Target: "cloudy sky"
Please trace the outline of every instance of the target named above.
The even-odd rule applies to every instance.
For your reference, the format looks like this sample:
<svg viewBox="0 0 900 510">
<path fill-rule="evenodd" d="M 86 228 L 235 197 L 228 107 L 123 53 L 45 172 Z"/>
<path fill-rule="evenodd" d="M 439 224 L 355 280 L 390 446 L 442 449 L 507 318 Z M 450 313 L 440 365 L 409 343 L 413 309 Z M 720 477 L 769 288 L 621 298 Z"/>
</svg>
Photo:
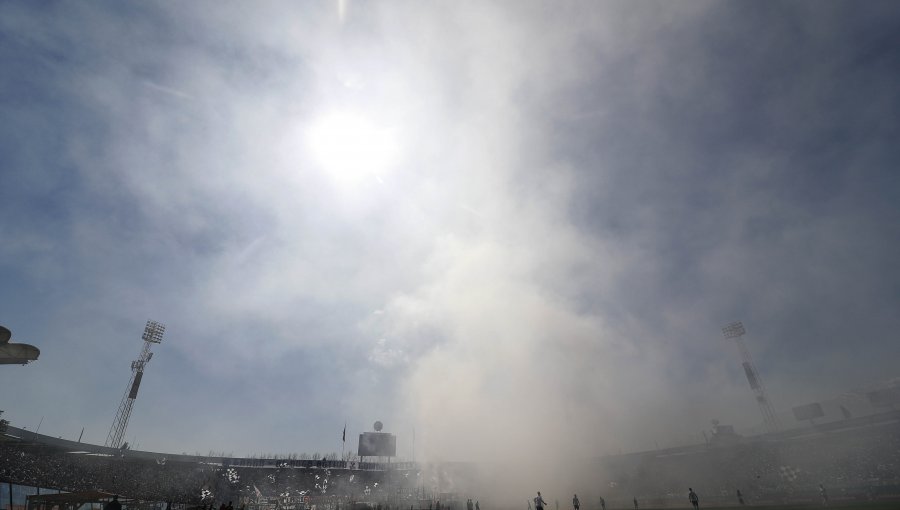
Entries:
<svg viewBox="0 0 900 510">
<path fill-rule="evenodd" d="M 0 366 L 0 407 L 14 424 L 51 435 L 103 443 L 140 347 L 144 322 L 151 318 L 169 326 L 144 379 L 125 439 L 148 451 L 337 452 L 345 420 L 350 439 L 380 418 L 397 437 L 400 456 L 410 457 L 415 429 L 417 458 L 463 460 L 521 453 L 583 456 L 696 442 L 713 417 L 749 432 L 761 422 L 734 345 L 722 339 L 721 326 L 738 319 L 778 412 L 900 375 L 900 176 L 900 8 L 896 2 L 347 2 L 2 2 L 0 12 L 0 319 L 16 340 L 40 347 L 40 360 L 27 366 Z"/>
</svg>

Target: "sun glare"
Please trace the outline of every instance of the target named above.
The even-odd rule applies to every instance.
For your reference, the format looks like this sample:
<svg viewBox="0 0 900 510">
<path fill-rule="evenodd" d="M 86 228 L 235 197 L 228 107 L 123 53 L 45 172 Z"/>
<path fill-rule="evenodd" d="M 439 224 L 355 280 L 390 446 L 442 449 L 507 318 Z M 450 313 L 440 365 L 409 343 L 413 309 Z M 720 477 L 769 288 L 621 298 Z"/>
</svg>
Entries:
<svg viewBox="0 0 900 510">
<path fill-rule="evenodd" d="M 397 156 L 397 144 L 393 133 L 376 125 L 364 116 L 346 112 L 338 112 L 321 117 L 312 124 L 307 135 L 308 146 L 315 161 L 336 178 L 343 181 L 358 181 L 367 177 L 378 178 L 391 166 Z"/>
</svg>

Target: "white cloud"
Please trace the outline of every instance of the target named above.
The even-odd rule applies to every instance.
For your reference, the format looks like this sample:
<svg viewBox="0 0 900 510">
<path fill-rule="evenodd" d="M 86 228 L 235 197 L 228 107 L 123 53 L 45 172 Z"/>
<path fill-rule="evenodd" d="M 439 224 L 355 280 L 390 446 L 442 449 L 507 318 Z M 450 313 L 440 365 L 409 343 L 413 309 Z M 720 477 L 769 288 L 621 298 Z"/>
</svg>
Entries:
<svg viewBox="0 0 900 510">
<path fill-rule="evenodd" d="M 809 81 L 785 96 L 763 90 L 760 109 L 742 109 L 735 59 L 716 55 L 708 42 L 716 4 L 455 5 L 351 3 L 342 22 L 332 9 L 283 5 L 147 7 L 153 16 L 130 16 L 90 5 L 64 4 L 48 16 L 5 5 L 2 27 L 28 62 L 4 53 L 23 78 L 43 71 L 52 79 L 32 79 L 46 104 L 56 98 L 66 108 L 20 108 L 13 113 L 38 125 L 29 145 L 12 152 L 24 165 L 21 190 L 36 212 L 63 203 L 59 217 L 0 226 L 16 242 L 0 247 L 0 261 L 29 288 L 41 284 L 54 289 L 54 299 L 34 302 L 62 334 L 69 320 L 106 323 L 97 345 L 113 345 L 149 315 L 169 324 L 173 347 L 153 360 L 211 397 L 235 379 L 254 382 L 228 393 L 235 406 L 259 406 L 260 390 L 292 393 L 327 379 L 336 395 L 315 395 L 300 412 L 278 401 L 294 417 L 319 416 L 304 446 L 310 449 L 351 411 L 364 423 L 375 413 L 420 431 L 420 450 L 433 457 L 592 455 L 693 436 L 712 416 L 749 424 L 756 419 L 733 351 L 718 339 L 721 323 L 739 317 L 757 330 L 772 321 L 771 335 L 759 334 L 753 351 L 774 365 L 792 323 L 783 319 L 812 290 L 883 298 L 879 279 L 897 245 L 860 256 L 857 245 L 879 245 L 885 234 L 858 198 L 869 192 L 864 185 L 846 188 L 830 210 L 797 203 L 790 183 L 815 178 L 812 170 L 790 175 L 796 154 L 774 150 L 751 127 L 734 127 L 761 110 L 779 130 L 791 127 L 790 107 Z M 354 111 L 400 136 L 399 155 L 379 178 L 339 179 L 308 153 L 304 133 L 314 120 L 335 111 Z M 294 437 L 280 416 L 260 425 L 273 443 Z M 69 336 L 33 341 L 48 356 L 71 351 Z M 837 366 L 844 350 L 831 344 L 829 351 L 797 367 L 815 372 L 817 360 Z M 854 161 L 854 169 L 868 168 L 879 146 L 865 147 Z M 820 297 L 825 323 L 845 301 Z M 194 449 L 172 435 L 156 447 L 178 451 Z M 234 434 L 236 451 L 266 449 Z M 136 344 L 103 355 L 126 362 Z M 890 326 L 889 303 L 877 312 L 880 327 Z M 97 373 L 86 384 L 107 384 L 114 374 Z M 52 152 L 54 173 L 44 173 L 43 152 Z M 36 363 L 25 378 L 45 377 Z M 44 388 L 31 402 L 54 399 Z M 793 353 L 809 347 L 809 338 L 797 341 Z M 877 343 L 868 346 L 870 358 L 883 350 Z M 212 412 L 200 406 L 197 424 Z M 752 64 L 771 56 L 759 49 Z M 789 385 L 775 375 L 772 389 Z M 231 448 L 205 443 L 199 450 Z"/>
</svg>

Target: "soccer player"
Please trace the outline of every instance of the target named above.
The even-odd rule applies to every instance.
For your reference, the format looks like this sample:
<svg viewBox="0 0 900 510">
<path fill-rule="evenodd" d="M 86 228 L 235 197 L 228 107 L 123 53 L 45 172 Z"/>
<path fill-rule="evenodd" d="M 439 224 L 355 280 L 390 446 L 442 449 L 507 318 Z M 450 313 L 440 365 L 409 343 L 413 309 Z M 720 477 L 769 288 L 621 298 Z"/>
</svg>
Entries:
<svg viewBox="0 0 900 510">
<path fill-rule="evenodd" d="M 689 488 L 689 500 L 693 506 L 694 510 L 698 510 L 699 506 L 699 499 L 697 495 L 693 490 L 692 488 Z"/>
<path fill-rule="evenodd" d="M 533 499 L 535 508 L 535 510 L 543 510 L 544 506 L 544 505 L 548 504 L 543 499 L 541 495 L 540 491 L 537 491 L 537 496 Z"/>
</svg>

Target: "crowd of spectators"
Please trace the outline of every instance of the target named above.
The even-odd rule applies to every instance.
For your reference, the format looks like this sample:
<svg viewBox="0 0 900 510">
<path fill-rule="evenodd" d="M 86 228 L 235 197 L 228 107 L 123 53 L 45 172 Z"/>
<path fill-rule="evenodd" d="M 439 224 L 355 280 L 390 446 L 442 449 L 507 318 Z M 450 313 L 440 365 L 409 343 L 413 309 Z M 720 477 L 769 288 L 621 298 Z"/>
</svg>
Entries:
<svg viewBox="0 0 900 510">
<path fill-rule="evenodd" d="M 745 498 L 759 502 L 772 501 L 816 500 L 819 496 L 819 484 L 825 486 L 834 497 L 861 499 L 900 495 L 900 424 L 888 424 L 883 426 L 779 439 L 756 438 L 725 446 L 716 446 L 690 451 L 649 452 L 607 459 L 604 468 L 610 480 L 611 491 L 625 498 L 638 494 L 645 500 L 683 499 L 686 486 L 701 489 L 707 498 L 725 502 L 737 501 L 736 492 L 740 489 Z"/>
<path fill-rule="evenodd" d="M 123 450 L 119 455 L 102 455 L 31 442 L 0 441 L 0 482 L 74 492 L 99 490 L 141 500 L 203 505 L 226 501 L 240 502 L 258 510 L 302 510 L 315 503 L 319 510 L 349 510 L 352 502 L 368 501 L 395 507 L 421 506 L 421 502 L 435 499 L 424 491 L 434 474 L 427 475 L 412 464 L 395 465 L 392 469 L 361 469 L 374 467 L 325 460 L 273 459 L 235 459 L 174 456 L 171 460 Z M 876 426 L 789 437 L 748 438 L 732 444 L 650 452 L 606 458 L 595 476 L 606 478 L 603 494 L 612 500 L 630 501 L 635 497 L 650 504 L 664 504 L 684 498 L 685 487 L 693 487 L 709 502 L 734 502 L 739 489 L 746 500 L 754 503 L 816 499 L 822 484 L 833 498 L 875 498 L 900 494 L 900 423 L 889 423 Z"/>
<path fill-rule="evenodd" d="M 372 470 L 350 469 L 343 463 L 340 468 L 330 467 L 333 463 L 315 462 L 283 462 L 254 467 L 224 463 L 190 462 L 130 457 L 127 451 L 118 456 L 70 452 L 49 446 L 30 443 L 0 442 L 0 481 L 21 485 L 72 492 L 99 490 L 147 501 L 166 501 L 189 504 L 209 504 L 215 501 L 271 502 L 275 506 L 286 509 L 301 508 L 303 502 L 313 499 L 337 503 L 339 498 L 346 500 L 386 500 L 399 494 L 410 493 L 409 488 L 414 487 L 417 473 L 413 470 Z"/>
<path fill-rule="evenodd" d="M 215 479 L 215 469 L 196 463 L 160 463 L 153 461 L 135 461 L 126 457 L 98 456 L 66 452 L 38 445 L 23 445 L 4 441 L 0 446 L 0 480 L 14 484 L 60 490 L 68 492 L 99 491 L 121 494 L 148 501 L 164 501 L 193 502 L 200 493 L 200 488 Z"/>
</svg>

